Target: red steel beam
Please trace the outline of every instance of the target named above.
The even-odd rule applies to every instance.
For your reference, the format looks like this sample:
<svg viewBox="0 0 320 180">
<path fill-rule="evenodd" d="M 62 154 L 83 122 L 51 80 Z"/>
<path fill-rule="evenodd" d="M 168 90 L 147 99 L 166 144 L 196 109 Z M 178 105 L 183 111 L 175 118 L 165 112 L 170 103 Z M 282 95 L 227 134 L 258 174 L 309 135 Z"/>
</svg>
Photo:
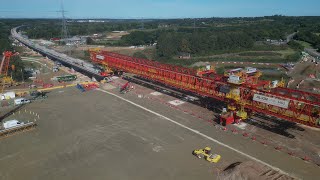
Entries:
<svg viewBox="0 0 320 180">
<path fill-rule="evenodd" d="M 97 63 L 106 64 L 113 69 L 131 73 L 156 81 L 181 89 L 195 93 L 200 95 L 214 98 L 223 101 L 235 104 L 242 105 L 246 108 L 254 112 L 270 115 L 289 121 L 320 128 L 319 122 L 320 108 L 320 95 L 296 90 L 285 88 L 277 88 L 273 89 L 269 92 L 244 85 L 239 85 L 241 100 L 238 102 L 234 100 L 226 98 L 226 94 L 219 90 L 224 86 L 230 86 L 222 76 L 216 76 L 215 78 L 203 77 L 198 77 L 196 70 L 172 65 L 164 64 L 154 61 L 132 57 L 110 52 L 102 51 L 100 52 L 91 52 L 91 59 Z M 285 108 L 256 101 L 253 100 L 254 95 L 258 95 L 257 94 L 272 98 L 288 101 L 288 107 Z"/>
</svg>

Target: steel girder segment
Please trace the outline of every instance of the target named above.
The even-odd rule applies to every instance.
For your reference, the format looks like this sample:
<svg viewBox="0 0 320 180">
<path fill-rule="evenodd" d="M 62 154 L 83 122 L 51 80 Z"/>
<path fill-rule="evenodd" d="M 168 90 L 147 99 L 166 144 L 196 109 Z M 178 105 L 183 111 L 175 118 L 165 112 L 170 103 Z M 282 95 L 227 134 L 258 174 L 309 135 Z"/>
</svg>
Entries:
<svg viewBox="0 0 320 180">
<path fill-rule="evenodd" d="M 319 127 L 318 123 L 320 110 L 320 95 L 284 88 L 278 88 L 274 89 L 269 92 L 264 91 L 243 85 L 238 86 L 240 93 L 240 101 L 226 98 L 226 92 L 222 92 L 221 88 L 231 86 L 220 76 L 215 77 L 217 78 L 198 77 L 195 70 L 177 66 L 162 64 L 158 62 L 126 56 L 114 53 L 106 52 L 102 52 L 98 53 L 92 52 L 92 60 L 96 62 L 105 62 L 111 68 L 131 73 L 181 89 L 195 93 L 200 95 L 217 99 L 223 101 L 240 105 L 253 112 L 258 112 L 277 117 L 282 119 L 315 127 Z M 262 97 L 262 100 L 255 100 L 256 96 Z M 97 55 L 104 56 L 98 60 Z M 273 101 L 278 101 L 280 105 L 275 102 Z M 283 106 L 280 104 L 282 103 L 286 104 Z"/>
</svg>

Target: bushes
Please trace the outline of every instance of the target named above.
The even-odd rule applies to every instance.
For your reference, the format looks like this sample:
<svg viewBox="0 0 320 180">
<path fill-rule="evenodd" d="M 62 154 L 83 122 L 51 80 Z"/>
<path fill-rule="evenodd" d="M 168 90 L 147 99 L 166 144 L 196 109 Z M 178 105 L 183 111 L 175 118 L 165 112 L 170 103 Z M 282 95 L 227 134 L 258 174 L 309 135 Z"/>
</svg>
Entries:
<svg viewBox="0 0 320 180">
<path fill-rule="evenodd" d="M 313 32 L 312 29 L 308 29 L 310 30 L 305 30 L 298 33 L 297 34 L 295 37 L 296 39 L 310 43 L 312 46 L 316 48 L 320 46 L 320 37 Z"/>
<path fill-rule="evenodd" d="M 25 79 L 26 79 L 25 69 L 24 71 L 25 66 L 22 61 L 20 57 L 21 56 L 13 56 L 10 61 L 10 66 L 11 68 L 13 64 L 14 65 L 14 69 L 9 68 L 9 70 L 8 74 L 12 74 L 12 78 L 16 81 L 21 81 Z"/>
<path fill-rule="evenodd" d="M 158 52 L 158 57 L 171 57 L 177 55 L 178 52 L 190 53 L 194 55 L 206 55 L 211 54 L 216 51 L 235 50 L 245 49 L 252 48 L 254 44 L 254 40 L 245 33 L 237 32 L 223 33 L 225 32 L 216 33 L 204 32 L 198 33 L 200 32 L 195 32 L 191 34 L 190 33 L 164 32 L 159 37 L 157 46 Z"/>
<path fill-rule="evenodd" d="M 291 48 L 295 50 L 302 51 L 304 50 L 304 47 L 299 43 L 295 41 L 290 41 L 288 44 Z"/>
<path fill-rule="evenodd" d="M 122 37 L 121 40 L 125 43 L 123 44 L 129 45 L 133 45 L 135 46 L 140 45 L 153 44 L 156 40 L 156 34 L 153 32 L 135 31 L 131 33 Z"/>
<path fill-rule="evenodd" d="M 296 53 L 289 55 L 286 57 L 286 61 L 284 62 L 297 62 L 300 58 L 301 57 L 299 52 L 296 52 Z"/>
</svg>

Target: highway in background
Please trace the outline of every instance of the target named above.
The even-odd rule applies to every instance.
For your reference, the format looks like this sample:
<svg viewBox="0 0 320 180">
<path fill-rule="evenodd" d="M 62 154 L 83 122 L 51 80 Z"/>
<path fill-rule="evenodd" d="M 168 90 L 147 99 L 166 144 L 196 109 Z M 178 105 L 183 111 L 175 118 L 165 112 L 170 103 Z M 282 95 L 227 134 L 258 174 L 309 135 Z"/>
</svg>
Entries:
<svg viewBox="0 0 320 180">
<path fill-rule="evenodd" d="M 24 26 L 20 26 L 12 29 L 11 28 L 11 33 L 12 37 L 33 50 L 47 57 L 52 60 L 61 62 L 63 65 L 71 67 L 77 71 L 78 71 L 89 76 L 89 77 L 93 77 L 99 80 L 103 79 L 103 76 L 101 76 L 93 64 L 87 62 L 83 60 L 70 57 L 65 54 L 57 52 L 53 50 L 35 43 L 31 41 L 27 38 L 23 36 L 18 32 L 20 28 Z"/>
</svg>

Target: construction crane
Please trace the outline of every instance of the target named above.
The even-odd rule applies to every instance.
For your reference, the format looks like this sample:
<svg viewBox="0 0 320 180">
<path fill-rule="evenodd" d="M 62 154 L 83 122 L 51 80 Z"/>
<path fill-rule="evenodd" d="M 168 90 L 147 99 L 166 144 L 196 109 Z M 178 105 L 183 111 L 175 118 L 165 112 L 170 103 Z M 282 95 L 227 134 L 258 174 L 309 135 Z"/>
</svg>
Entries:
<svg viewBox="0 0 320 180">
<path fill-rule="evenodd" d="M 228 103 L 228 109 L 234 111 L 233 115 L 242 117 L 244 120 L 249 114 L 259 113 L 276 117 L 281 119 L 314 127 L 320 128 L 320 95 L 287 88 L 280 85 L 284 83 L 263 83 L 256 81 L 257 73 L 248 73 L 242 76 L 251 79 L 247 81 L 236 77 L 230 78 L 232 74 L 225 76 L 215 74 L 214 76 L 199 76 L 197 70 L 172 65 L 164 64 L 155 61 L 131 57 L 115 53 L 104 51 L 93 51 L 89 53 L 93 62 L 106 65 L 116 71 L 121 71 L 134 74 L 143 78 L 159 82 L 163 84 L 200 95 L 204 97 L 208 97 Z"/>
<path fill-rule="evenodd" d="M 15 55 L 18 55 L 18 52 L 14 53 L 10 51 L 6 51 L 3 53 L 3 57 L 0 66 L 0 80 L 2 87 L 1 92 L 3 92 L 5 86 L 10 86 L 14 83 L 13 79 L 9 76 L 8 77 L 8 73 L 10 62 L 11 57 Z M 11 68 L 13 69 L 15 68 L 13 64 Z"/>
</svg>

